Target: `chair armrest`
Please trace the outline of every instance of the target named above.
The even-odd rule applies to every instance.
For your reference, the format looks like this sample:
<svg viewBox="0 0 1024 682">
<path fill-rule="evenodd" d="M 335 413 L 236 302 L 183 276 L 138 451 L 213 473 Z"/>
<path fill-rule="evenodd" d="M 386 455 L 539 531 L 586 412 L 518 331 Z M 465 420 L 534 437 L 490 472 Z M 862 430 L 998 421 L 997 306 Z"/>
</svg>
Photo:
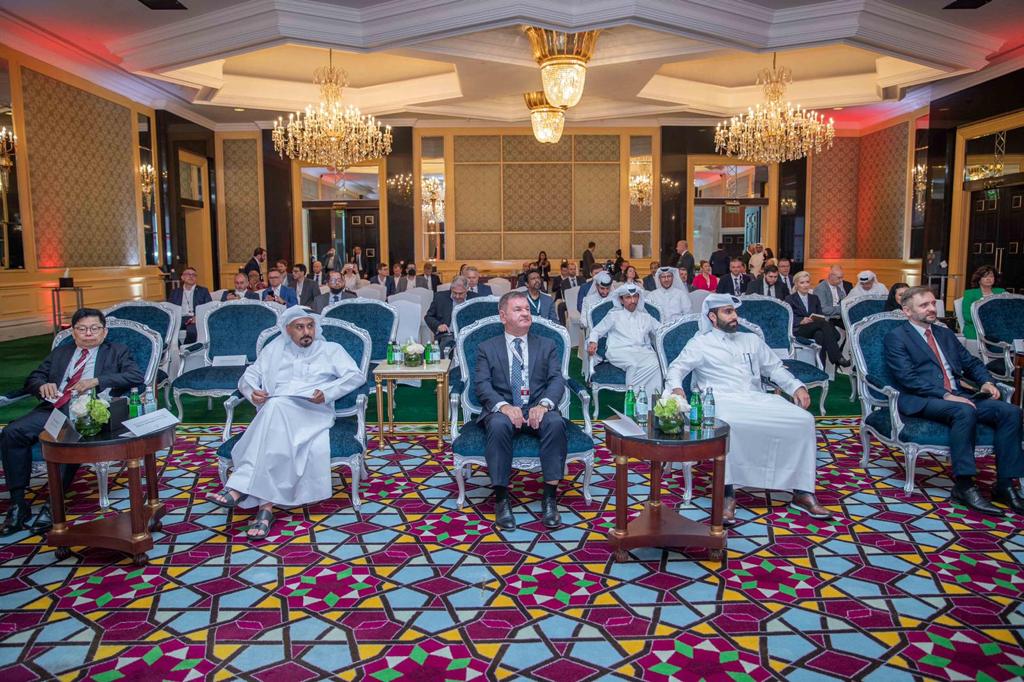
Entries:
<svg viewBox="0 0 1024 682">
<path fill-rule="evenodd" d="M 793 335 L 791 337 L 797 344 L 805 346 L 817 346 L 818 344 L 811 339 L 806 338 Z"/>
<path fill-rule="evenodd" d="M 225 409 L 233 409 L 242 403 L 246 401 L 245 397 L 238 391 L 233 392 L 224 403 Z"/>
<path fill-rule="evenodd" d="M 449 432 L 452 443 L 459 436 L 458 416 L 458 412 L 461 396 L 461 392 L 451 390 L 449 394 Z"/>
<path fill-rule="evenodd" d="M 209 344 L 205 342 L 200 343 L 196 343 L 185 346 L 180 349 L 180 355 L 183 357 L 204 350 Z"/>
<path fill-rule="evenodd" d="M 592 436 L 593 428 L 589 407 L 591 401 L 591 397 L 585 386 L 584 386 L 574 379 L 569 378 L 566 382 L 569 389 L 576 394 L 580 401 L 585 424 L 584 427 L 585 432 L 588 436 Z"/>
<path fill-rule="evenodd" d="M 20 388 L 0 396 L 0 407 L 5 407 L 15 403 L 23 399 L 32 396 L 22 388 Z"/>
<path fill-rule="evenodd" d="M 898 400 L 900 392 L 892 386 L 885 385 L 871 377 L 866 376 L 862 378 L 865 383 L 873 389 L 882 393 L 886 396 L 890 413 L 893 439 L 897 440 L 904 427 L 904 424 L 898 409 Z"/>
<path fill-rule="evenodd" d="M 1014 393 L 1014 388 L 1006 383 L 1000 382 L 996 382 L 996 386 L 1000 392 L 1000 396 L 1002 400 L 1008 403 L 1012 403 L 1012 397 Z"/>
</svg>

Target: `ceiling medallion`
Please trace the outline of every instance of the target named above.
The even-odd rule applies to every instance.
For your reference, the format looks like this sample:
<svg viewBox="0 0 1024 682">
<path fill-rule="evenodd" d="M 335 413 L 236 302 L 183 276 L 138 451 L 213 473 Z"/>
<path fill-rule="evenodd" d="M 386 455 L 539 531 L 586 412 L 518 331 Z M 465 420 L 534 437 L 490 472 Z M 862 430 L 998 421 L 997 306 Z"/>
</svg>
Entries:
<svg viewBox="0 0 1024 682">
<path fill-rule="evenodd" d="M 523 94 L 526 105 L 530 111 L 530 117 L 534 136 L 540 143 L 557 143 L 561 138 L 564 126 L 564 108 L 551 105 L 546 98 L 544 91 L 534 91 Z"/>
<path fill-rule="evenodd" d="M 743 160 L 758 163 L 774 163 L 802 158 L 832 147 L 835 134 L 833 121 L 812 110 L 803 110 L 799 104 L 795 105 L 784 101 L 785 88 L 792 82 L 791 70 L 785 67 L 777 68 L 774 53 L 772 69 L 763 69 L 758 75 L 757 84 L 763 85 L 766 102 L 748 110 L 748 112 L 719 123 L 716 127 L 715 136 L 716 151 Z"/>
<path fill-rule="evenodd" d="M 279 154 L 316 166 L 323 166 L 341 171 L 364 161 L 381 158 L 391 152 L 392 144 L 391 126 L 382 127 L 372 115 L 362 115 L 358 107 L 342 105 L 342 91 L 349 84 L 345 70 L 333 66 L 333 50 L 330 50 L 329 66 L 318 68 L 314 73 L 314 83 L 320 87 L 321 98 L 317 106 L 308 105 L 304 111 L 289 115 L 287 123 L 279 116 L 271 133 L 275 149 Z"/>
<path fill-rule="evenodd" d="M 576 33 L 565 33 L 526 25 L 523 30 L 530 39 L 534 58 L 540 66 L 544 92 L 550 104 L 557 107 L 571 107 L 577 105 L 583 93 L 586 75 L 586 66 L 593 55 L 599 30 L 595 30 Z"/>
</svg>

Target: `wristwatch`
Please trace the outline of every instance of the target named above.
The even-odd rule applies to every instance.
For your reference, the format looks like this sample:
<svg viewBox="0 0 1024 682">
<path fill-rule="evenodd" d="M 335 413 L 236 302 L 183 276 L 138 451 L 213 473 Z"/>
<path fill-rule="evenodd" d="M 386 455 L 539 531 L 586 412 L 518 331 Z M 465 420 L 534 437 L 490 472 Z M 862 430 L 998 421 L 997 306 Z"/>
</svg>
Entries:
<svg viewBox="0 0 1024 682">
<path fill-rule="evenodd" d="M 538 403 L 542 406 L 549 410 L 549 411 L 554 409 L 554 404 L 549 399 L 545 398 Z"/>
</svg>

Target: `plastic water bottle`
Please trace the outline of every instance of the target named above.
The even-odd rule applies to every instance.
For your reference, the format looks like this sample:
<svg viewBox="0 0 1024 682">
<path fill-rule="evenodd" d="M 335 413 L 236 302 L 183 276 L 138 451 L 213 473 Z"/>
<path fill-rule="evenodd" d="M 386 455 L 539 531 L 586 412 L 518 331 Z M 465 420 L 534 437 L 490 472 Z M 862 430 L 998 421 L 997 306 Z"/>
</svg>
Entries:
<svg viewBox="0 0 1024 682">
<path fill-rule="evenodd" d="M 142 413 L 142 407 L 141 400 L 139 395 L 138 388 L 132 387 L 130 395 L 128 408 L 129 414 L 129 418 L 134 418 L 140 416 Z"/>
<path fill-rule="evenodd" d="M 625 397 L 624 411 L 626 416 L 630 418 L 634 418 L 636 413 L 636 397 L 632 386 L 629 385 Z"/>
<path fill-rule="evenodd" d="M 433 341 L 431 345 L 431 354 L 432 362 L 439 363 L 442 359 L 439 345 L 437 341 Z"/>
<path fill-rule="evenodd" d="M 152 388 L 147 388 L 146 392 L 143 399 L 143 414 L 148 414 L 154 412 L 158 409 L 154 392 Z"/>
<path fill-rule="evenodd" d="M 699 428 L 702 423 L 702 407 L 699 389 L 695 388 L 691 390 L 690 401 L 690 409 L 689 422 L 693 428 Z"/>
<path fill-rule="evenodd" d="M 716 412 L 713 390 L 709 387 L 707 390 L 703 406 L 703 428 L 708 429 L 713 429 L 715 422 L 715 410 Z"/>
<path fill-rule="evenodd" d="M 649 412 L 649 404 L 645 389 L 641 388 L 636 401 L 636 422 L 642 426 L 647 424 Z"/>
</svg>

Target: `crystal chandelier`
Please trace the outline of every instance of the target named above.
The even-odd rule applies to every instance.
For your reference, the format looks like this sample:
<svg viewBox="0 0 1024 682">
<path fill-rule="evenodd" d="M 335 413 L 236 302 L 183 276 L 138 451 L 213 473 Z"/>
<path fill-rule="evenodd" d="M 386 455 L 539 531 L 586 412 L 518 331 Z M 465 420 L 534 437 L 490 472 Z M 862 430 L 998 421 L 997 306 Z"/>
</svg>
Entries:
<svg viewBox="0 0 1024 682">
<path fill-rule="evenodd" d="M 534 58 L 540 66 L 543 86 L 548 102 L 555 107 L 573 107 L 579 102 L 583 92 L 586 75 L 586 65 L 593 55 L 599 30 L 595 30 L 578 33 L 564 33 L 526 25 L 523 29 L 530 40 Z"/>
<path fill-rule="evenodd" d="M 14 165 L 13 156 L 17 142 L 17 138 L 13 130 L 3 127 L 0 130 L 0 191 L 5 192 L 9 191 L 10 173 Z"/>
<path fill-rule="evenodd" d="M 411 200 L 414 180 L 412 173 L 393 175 L 387 179 L 387 184 L 389 199 L 397 203 L 406 204 Z"/>
<path fill-rule="evenodd" d="M 758 75 L 757 84 L 763 85 L 766 102 L 749 109 L 747 113 L 722 122 L 716 126 L 715 139 L 716 150 L 730 156 L 757 163 L 774 163 L 802 158 L 813 152 L 818 153 L 832 146 L 835 133 L 833 121 L 812 110 L 804 110 L 799 106 L 784 101 L 785 88 L 793 81 L 789 68 L 777 68 L 774 54 L 772 68 L 762 70 Z"/>
<path fill-rule="evenodd" d="M 144 209 L 148 211 L 152 209 L 152 201 L 155 182 L 155 169 L 150 163 L 142 163 L 139 168 L 140 180 Z"/>
<path fill-rule="evenodd" d="M 524 99 L 529 110 L 533 132 L 536 139 L 542 143 L 556 143 L 560 140 L 564 126 L 564 108 L 551 105 L 548 101 L 543 91 L 524 92 Z"/>
<path fill-rule="evenodd" d="M 915 201 L 914 206 L 914 210 L 918 213 L 924 213 L 926 206 L 927 174 L 927 164 L 916 164 L 913 170 L 913 181 Z"/>
<path fill-rule="evenodd" d="M 422 197 L 422 213 L 428 222 L 440 223 L 445 221 L 445 185 L 443 179 L 435 177 L 424 177 L 422 183 L 421 189 Z"/>
<path fill-rule="evenodd" d="M 349 84 L 345 70 L 333 66 L 333 51 L 330 51 L 329 64 L 314 71 L 314 83 L 320 87 L 321 97 L 318 106 L 308 105 L 304 111 L 289 115 L 287 123 L 280 116 L 276 122 L 272 134 L 275 149 L 279 154 L 317 166 L 323 166 L 341 171 L 364 161 L 380 158 L 390 153 L 392 146 L 391 126 L 382 127 L 372 115 L 362 115 L 357 107 L 342 105 L 342 90 Z"/>
<path fill-rule="evenodd" d="M 630 204 L 639 208 L 643 208 L 651 206 L 653 198 L 653 183 L 651 171 L 651 160 L 648 156 L 630 160 L 629 189 L 629 196 Z"/>
</svg>

